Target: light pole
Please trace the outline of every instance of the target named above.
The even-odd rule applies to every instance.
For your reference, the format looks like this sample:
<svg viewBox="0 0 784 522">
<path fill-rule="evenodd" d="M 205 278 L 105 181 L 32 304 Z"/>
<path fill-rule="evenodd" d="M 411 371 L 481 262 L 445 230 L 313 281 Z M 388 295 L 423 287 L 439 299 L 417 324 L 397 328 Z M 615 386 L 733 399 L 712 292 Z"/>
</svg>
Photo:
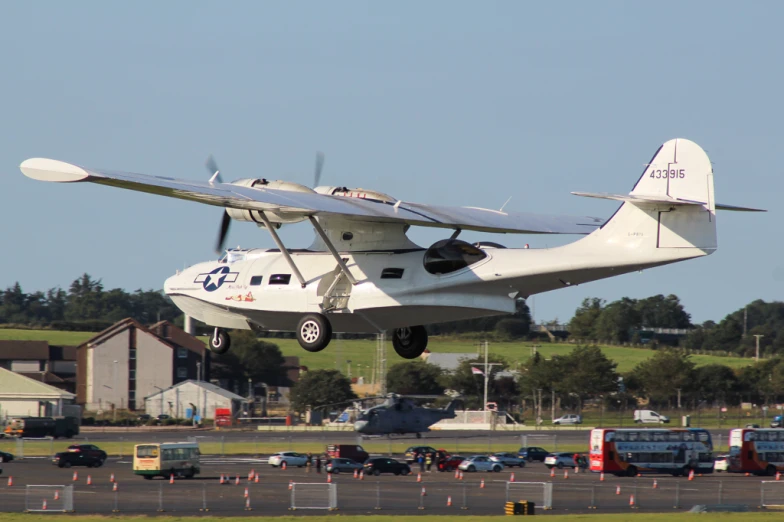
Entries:
<svg viewBox="0 0 784 522">
<path fill-rule="evenodd" d="M 114 359 L 113 370 L 114 376 L 113 382 L 116 384 L 118 381 L 118 367 L 119 361 Z M 116 422 L 117 404 L 117 396 L 114 397 L 113 418 L 113 422 Z"/>
<path fill-rule="evenodd" d="M 760 346 L 760 338 L 764 337 L 764 335 L 760 334 L 754 334 L 754 336 L 756 340 L 756 353 L 755 362 L 759 362 Z"/>
<path fill-rule="evenodd" d="M 489 344 L 487 341 L 483 341 L 484 349 L 484 374 L 484 400 L 483 404 L 484 418 L 485 425 L 487 422 L 487 409 L 488 393 L 488 389 L 490 370 L 493 366 L 502 366 L 502 363 L 488 363 L 488 354 Z M 480 370 L 479 373 L 483 373 Z"/>
</svg>

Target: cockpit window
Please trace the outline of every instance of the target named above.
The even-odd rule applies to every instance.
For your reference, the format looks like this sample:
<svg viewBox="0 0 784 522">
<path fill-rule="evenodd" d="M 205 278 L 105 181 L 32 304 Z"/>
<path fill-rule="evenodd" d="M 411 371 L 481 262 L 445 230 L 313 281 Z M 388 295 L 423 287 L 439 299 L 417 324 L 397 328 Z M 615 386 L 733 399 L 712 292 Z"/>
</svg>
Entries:
<svg viewBox="0 0 784 522">
<path fill-rule="evenodd" d="M 473 264 L 487 257 L 486 253 L 480 249 L 466 242 L 455 239 L 446 239 L 434 243 L 425 253 L 423 261 L 425 270 L 430 273 L 435 275 L 446 274 L 457 271 Z"/>
</svg>

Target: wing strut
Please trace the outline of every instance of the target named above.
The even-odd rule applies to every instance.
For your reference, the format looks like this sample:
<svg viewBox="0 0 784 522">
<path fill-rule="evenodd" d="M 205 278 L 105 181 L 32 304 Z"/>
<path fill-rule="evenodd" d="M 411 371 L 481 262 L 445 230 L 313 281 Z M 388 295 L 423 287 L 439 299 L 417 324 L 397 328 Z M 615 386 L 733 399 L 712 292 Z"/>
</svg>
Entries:
<svg viewBox="0 0 784 522">
<path fill-rule="evenodd" d="M 350 272 L 345 263 L 314 216 L 310 215 L 309 219 L 314 228 L 324 242 L 328 249 L 335 259 L 344 275 L 352 285 L 356 285 L 357 281 Z"/>
<path fill-rule="evenodd" d="M 301 273 L 277 234 L 273 226 L 268 219 L 263 211 L 258 211 L 259 216 L 265 225 L 279 249 L 300 283 L 302 288 L 306 288 L 306 283 Z"/>
</svg>

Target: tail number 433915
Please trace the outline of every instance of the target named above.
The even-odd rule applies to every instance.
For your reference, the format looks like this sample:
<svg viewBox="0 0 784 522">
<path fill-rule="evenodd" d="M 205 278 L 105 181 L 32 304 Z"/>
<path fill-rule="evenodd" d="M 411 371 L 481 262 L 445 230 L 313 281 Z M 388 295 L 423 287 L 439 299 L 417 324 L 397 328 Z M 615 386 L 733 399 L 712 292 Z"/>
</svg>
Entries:
<svg viewBox="0 0 784 522">
<path fill-rule="evenodd" d="M 672 169 L 657 170 L 651 169 L 649 177 L 654 179 L 681 178 L 679 179 L 685 178 L 685 169 L 678 169 L 680 170 Z"/>
</svg>

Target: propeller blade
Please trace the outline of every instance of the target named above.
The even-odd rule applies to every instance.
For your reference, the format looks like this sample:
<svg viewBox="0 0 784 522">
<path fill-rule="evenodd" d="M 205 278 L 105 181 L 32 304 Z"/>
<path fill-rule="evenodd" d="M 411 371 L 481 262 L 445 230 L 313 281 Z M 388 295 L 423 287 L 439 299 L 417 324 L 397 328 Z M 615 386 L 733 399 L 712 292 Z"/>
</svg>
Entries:
<svg viewBox="0 0 784 522">
<path fill-rule="evenodd" d="M 211 176 L 210 182 L 215 182 L 222 183 L 222 179 L 220 175 L 220 171 L 216 161 L 211 154 L 207 159 L 205 165 Z"/>
<path fill-rule="evenodd" d="M 225 242 L 228 232 L 231 221 L 231 217 L 225 209 L 222 219 L 218 239 L 216 246 L 216 253 L 220 255 L 223 251 Z"/>
<path fill-rule="evenodd" d="M 321 176 L 324 163 L 325 155 L 321 152 L 317 152 L 316 159 L 315 167 L 313 188 L 319 186 Z"/>
</svg>

